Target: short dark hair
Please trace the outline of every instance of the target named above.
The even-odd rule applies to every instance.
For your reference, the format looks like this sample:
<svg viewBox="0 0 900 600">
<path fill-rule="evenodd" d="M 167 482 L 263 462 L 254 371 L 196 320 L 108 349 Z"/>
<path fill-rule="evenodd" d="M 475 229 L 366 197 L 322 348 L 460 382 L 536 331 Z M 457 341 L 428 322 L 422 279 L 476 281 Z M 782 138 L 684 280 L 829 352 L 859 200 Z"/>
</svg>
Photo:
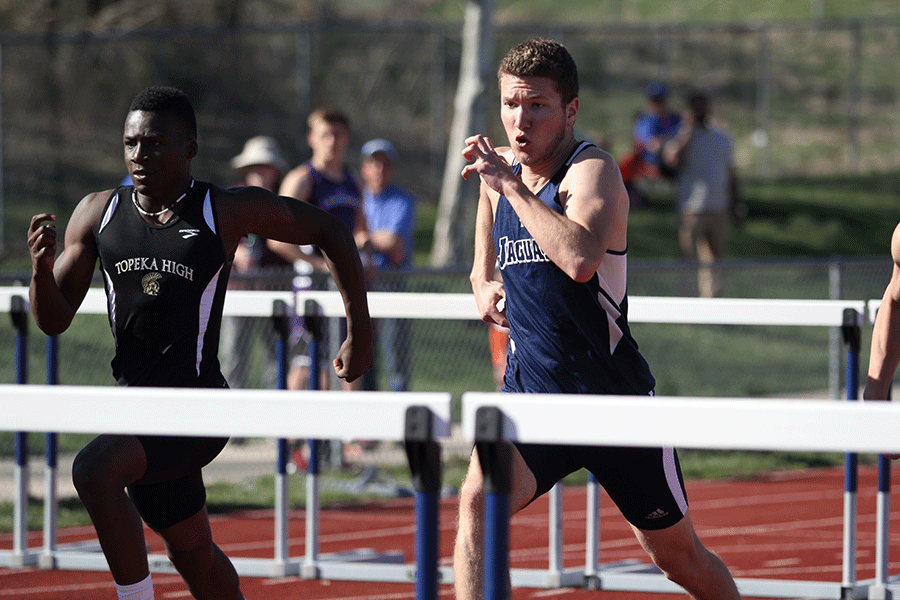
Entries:
<svg viewBox="0 0 900 600">
<path fill-rule="evenodd" d="M 350 122 L 349 118 L 345 113 L 338 109 L 330 107 L 316 109 L 308 116 L 307 123 L 309 130 L 313 129 L 314 125 L 320 121 L 328 125 L 337 125 L 341 126 L 349 132 L 350 130 Z"/>
<path fill-rule="evenodd" d="M 564 106 L 579 96 L 579 83 L 576 63 L 571 55 L 563 45 L 551 40 L 536 38 L 522 43 L 511 49 L 501 61 L 498 71 L 498 79 L 506 74 L 518 77 L 543 77 L 552 80 L 561 96 Z"/>
<path fill-rule="evenodd" d="M 171 114 L 178 118 L 183 124 L 189 137 L 196 138 L 197 132 L 196 115 L 190 101 L 184 92 L 174 87 L 152 86 L 143 90 L 135 96 L 129 108 L 129 112 L 140 111 Z"/>
</svg>

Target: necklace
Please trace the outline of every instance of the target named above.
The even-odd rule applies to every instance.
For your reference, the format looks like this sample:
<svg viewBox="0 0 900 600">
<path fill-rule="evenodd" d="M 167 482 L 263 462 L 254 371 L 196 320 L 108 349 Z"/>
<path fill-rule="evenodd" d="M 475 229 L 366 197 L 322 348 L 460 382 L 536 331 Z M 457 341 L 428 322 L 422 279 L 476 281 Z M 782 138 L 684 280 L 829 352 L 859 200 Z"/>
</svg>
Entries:
<svg viewBox="0 0 900 600">
<path fill-rule="evenodd" d="M 148 211 L 142 208 L 138 202 L 136 190 L 133 190 L 133 202 L 138 211 L 143 215 L 149 217 L 157 217 L 172 209 L 183 199 L 193 186 L 194 181 L 192 177 L 189 189 L 184 193 L 170 205 L 167 207 L 155 212 Z"/>
</svg>

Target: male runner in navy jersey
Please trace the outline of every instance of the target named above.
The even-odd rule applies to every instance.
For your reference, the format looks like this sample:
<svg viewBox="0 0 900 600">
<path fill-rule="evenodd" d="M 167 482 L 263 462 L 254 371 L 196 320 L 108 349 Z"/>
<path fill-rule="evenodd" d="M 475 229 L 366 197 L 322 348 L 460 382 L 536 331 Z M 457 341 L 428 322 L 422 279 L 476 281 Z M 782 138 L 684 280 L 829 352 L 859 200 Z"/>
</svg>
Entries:
<svg viewBox="0 0 900 600">
<path fill-rule="evenodd" d="M 361 376 L 373 363 L 372 331 L 367 305 L 363 271 L 352 233 L 339 220 L 313 206 L 253 186 L 229 190 L 191 179 L 191 163 L 198 150 L 194 110 L 184 93 L 173 88 L 152 87 L 135 96 L 124 125 L 124 159 L 134 185 L 90 194 L 77 205 L 66 228 L 64 250 L 58 255 L 54 216 L 45 212 L 32 217 L 28 238 L 33 266 L 30 294 L 32 311 L 40 329 L 50 336 L 65 332 L 88 291 L 98 259 L 105 283 L 116 350 L 112 368 L 119 385 L 226 388 L 217 356 L 223 302 L 231 261 L 241 238 L 250 233 L 295 244 L 314 244 L 321 248 L 345 304 L 349 333 L 333 363 L 338 376 L 351 382 Z M 201 470 L 224 446 L 226 439 L 101 434 L 80 452 L 72 469 L 75 486 L 90 515 L 121 598 L 132 600 L 153 599 L 141 518 L 163 538 L 169 556 L 196 599 L 237 600 L 242 598 L 235 568 L 211 539 Z"/>
<path fill-rule="evenodd" d="M 511 147 L 497 148 L 483 134 L 468 138 L 463 153 L 470 162 L 462 171 L 463 178 L 476 174 L 481 178 L 471 285 L 483 320 L 510 328 L 510 348 L 502 391 L 509 392 L 651 395 L 655 382 L 629 331 L 627 320 L 626 267 L 628 199 L 615 160 L 604 151 L 575 139 L 573 130 L 579 106 L 577 67 L 566 49 L 553 41 L 531 40 L 512 49 L 502 61 L 498 73 L 501 104 L 500 116 Z M 643 547 L 668 578 L 684 587 L 694 599 L 727 600 L 740 597 L 724 563 L 701 544 L 691 524 L 677 457 L 673 448 L 611 448 L 517 444 L 511 451 L 512 475 L 511 511 L 517 512 L 568 474 L 584 466 L 596 476 L 632 526 Z M 460 493 L 459 525 L 454 556 L 455 587 L 457 599 L 481 598 L 483 583 L 481 540 L 483 513 L 483 478 L 475 452 Z M 493 280 L 497 265 L 502 273 L 502 283 Z"/>
</svg>

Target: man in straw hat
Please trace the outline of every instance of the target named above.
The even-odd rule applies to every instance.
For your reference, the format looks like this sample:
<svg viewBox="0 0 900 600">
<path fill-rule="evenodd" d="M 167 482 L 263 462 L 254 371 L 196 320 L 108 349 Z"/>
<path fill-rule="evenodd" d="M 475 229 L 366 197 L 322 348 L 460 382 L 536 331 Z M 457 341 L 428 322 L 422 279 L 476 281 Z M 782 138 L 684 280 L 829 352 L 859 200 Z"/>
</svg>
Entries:
<svg viewBox="0 0 900 600">
<path fill-rule="evenodd" d="M 255 136 L 246 141 L 240 154 L 231 159 L 230 166 L 239 174 L 239 181 L 235 187 L 257 186 L 277 194 L 283 176 L 289 168 L 277 140 L 268 136 Z M 232 388 L 248 388 L 248 364 L 242 355 L 250 342 L 250 337 L 257 331 L 264 335 L 264 346 L 274 349 L 274 334 L 263 320 L 246 317 L 224 317 L 221 332 L 221 354 L 222 371 Z M 266 240 L 253 234 L 243 238 L 237 247 L 232 265 L 232 279 L 228 289 L 247 289 L 249 285 L 247 278 L 259 270 L 285 270 L 290 268 L 290 263 L 268 248 Z M 274 383 L 274 367 L 266 371 L 266 383 Z"/>
</svg>

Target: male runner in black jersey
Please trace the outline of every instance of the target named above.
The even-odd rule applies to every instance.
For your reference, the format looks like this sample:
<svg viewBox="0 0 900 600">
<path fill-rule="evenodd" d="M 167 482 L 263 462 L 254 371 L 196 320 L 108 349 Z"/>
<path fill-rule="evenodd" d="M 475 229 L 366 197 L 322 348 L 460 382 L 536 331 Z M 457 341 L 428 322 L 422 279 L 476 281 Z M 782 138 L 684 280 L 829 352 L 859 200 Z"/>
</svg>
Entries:
<svg viewBox="0 0 900 600">
<path fill-rule="evenodd" d="M 109 301 L 110 321 L 116 344 L 113 373 L 120 385 L 225 388 L 217 356 L 223 300 L 231 261 L 241 237 L 250 233 L 295 244 L 313 244 L 322 249 L 345 305 L 349 333 L 333 363 L 337 376 L 352 382 L 373 365 L 372 330 L 368 312 L 363 271 L 352 233 L 340 222 L 316 207 L 254 187 L 229 190 L 191 179 L 191 163 L 198 150 L 194 110 L 184 93 L 173 88 L 151 87 L 136 95 L 127 114 L 124 130 L 124 158 L 134 185 L 88 194 L 75 208 L 65 233 L 65 247 L 58 257 L 54 215 L 44 213 L 33 216 L 27 237 L 33 265 L 30 293 L 32 311 L 39 327 L 50 336 L 66 331 L 86 294 L 99 258 Z M 153 598 L 141 518 L 163 538 L 169 556 L 196 599 L 242 600 L 237 573 L 229 560 L 212 541 L 200 469 L 224 447 L 225 439 L 122 435 L 100 435 L 80 452 L 72 469 L 75 486 L 90 515 L 121 599 L 142 600 Z"/>
</svg>

